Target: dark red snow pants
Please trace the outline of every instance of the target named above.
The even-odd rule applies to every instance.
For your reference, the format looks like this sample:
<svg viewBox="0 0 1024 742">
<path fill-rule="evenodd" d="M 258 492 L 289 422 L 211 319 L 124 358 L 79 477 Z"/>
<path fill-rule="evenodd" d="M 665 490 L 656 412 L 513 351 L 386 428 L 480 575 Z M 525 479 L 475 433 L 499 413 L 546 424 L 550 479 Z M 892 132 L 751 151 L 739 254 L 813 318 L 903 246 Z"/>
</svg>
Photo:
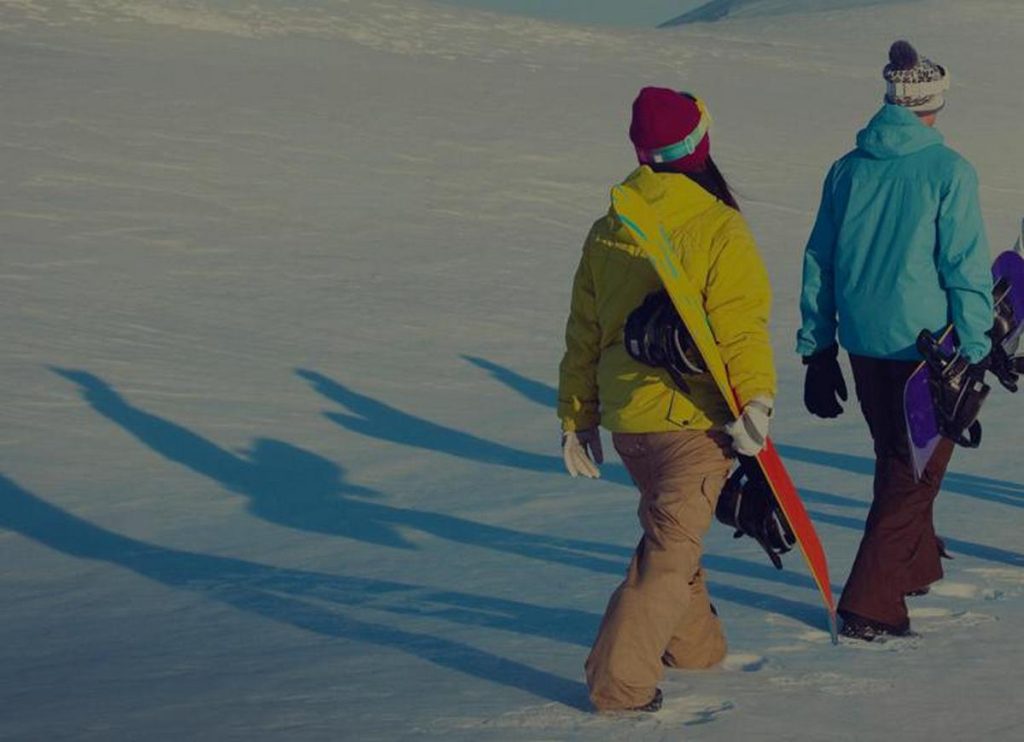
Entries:
<svg viewBox="0 0 1024 742">
<path fill-rule="evenodd" d="M 875 463 L 873 499 L 859 550 L 838 607 L 841 614 L 849 613 L 894 627 L 903 627 L 909 623 L 905 598 L 906 593 L 925 587 L 941 578 L 940 547 L 933 525 L 933 505 L 953 451 L 953 442 L 943 437 L 919 483 L 914 477 L 903 410 L 903 391 L 905 383 L 917 364 L 912 361 L 895 361 L 850 355 L 857 396 L 874 441 Z"/>
</svg>

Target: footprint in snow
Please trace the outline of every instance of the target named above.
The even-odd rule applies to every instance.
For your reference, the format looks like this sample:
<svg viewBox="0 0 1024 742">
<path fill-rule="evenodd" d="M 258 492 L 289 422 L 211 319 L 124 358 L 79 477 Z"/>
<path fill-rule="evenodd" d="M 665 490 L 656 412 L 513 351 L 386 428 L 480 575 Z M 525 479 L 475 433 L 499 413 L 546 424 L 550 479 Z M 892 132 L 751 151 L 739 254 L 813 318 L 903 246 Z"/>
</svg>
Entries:
<svg viewBox="0 0 1024 742">
<path fill-rule="evenodd" d="M 706 707 L 694 712 L 694 717 L 688 721 L 684 722 L 683 726 L 697 726 L 712 723 L 722 714 L 735 709 L 735 705 L 731 700 L 726 700 L 716 705 Z"/>
<path fill-rule="evenodd" d="M 929 634 L 951 627 L 970 627 L 992 622 L 998 619 L 994 616 L 967 610 L 959 610 L 955 611 L 944 608 L 932 607 L 934 608 L 915 608 L 910 611 L 912 626 L 923 634 Z"/>
<path fill-rule="evenodd" d="M 840 646 L 866 651 L 889 652 L 896 652 L 918 649 L 927 636 L 934 636 L 949 630 L 976 626 L 996 621 L 996 616 L 967 610 L 954 610 L 938 607 L 918 607 L 910 609 L 912 635 L 903 637 L 895 636 L 881 636 L 870 642 L 840 636 Z"/>
<path fill-rule="evenodd" d="M 983 599 L 989 601 L 1019 596 L 1024 588 L 1024 570 L 1010 567 L 989 567 L 964 570 L 980 577 L 985 586 L 978 588 Z"/>
<path fill-rule="evenodd" d="M 930 592 L 933 596 L 967 599 L 971 599 L 976 597 L 980 591 L 977 586 L 967 583 L 963 583 L 947 582 L 943 581 L 933 585 Z"/>
<path fill-rule="evenodd" d="M 964 570 L 977 575 L 990 582 L 998 582 L 1006 584 L 1018 585 L 1024 585 L 1024 569 L 1012 567 L 978 567 Z"/>
<path fill-rule="evenodd" d="M 712 723 L 722 715 L 737 708 L 735 702 L 727 698 L 696 695 L 687 689 L 675 689 L 670 682 L 665 684 L 665 700 L 661 711 L 651 716 L 657 719 L 660 724 L 669 723 L 673 725 L 680 724 L 684 726 L 698 726 Z"/>
<path fill-rule="evenodd" d="M 729 653 L 721 664 L 722 669 L 729 671 L 754 672 L 761 670 L 766 665 L 767 661 L 764 656 L 755 654 L 733 653 Z"/>
<path fill-rule="evenodd" d="M 877 678 L 854 677 L 835 672 L 814 672 L 801 675 L 799 677 L 781 676 L 770 678 L 769 682 L 776 687 L 787 690 L 800 691 L 807 689 L 812 689 L 817 693 L 822 693 L 834 696 L 847 696 L 873 694 L 884 692 L 893 686 L 891 682 L 881 681 Z"/>
</svg>

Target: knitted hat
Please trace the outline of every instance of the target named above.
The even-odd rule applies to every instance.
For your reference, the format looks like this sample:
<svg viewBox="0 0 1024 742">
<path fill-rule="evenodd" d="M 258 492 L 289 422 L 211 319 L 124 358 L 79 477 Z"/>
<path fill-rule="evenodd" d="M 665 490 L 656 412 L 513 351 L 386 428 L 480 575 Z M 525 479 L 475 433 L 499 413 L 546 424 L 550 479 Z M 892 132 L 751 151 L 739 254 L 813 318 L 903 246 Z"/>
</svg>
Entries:
<svg viewBox="0 0 1024 742">
<path fill-rule="evenodd" d="M 704 169 L 710 152 L 709 129 L 712 120 L 702 101 L 691 95 L 665 88 L 645 87 L 640 91 L 633 104 L 632 117 L 629 133 L 640 163 L 650 165 L 653 169 L 681 172 L 696 172 Z"/>
<path fill-rule="evenodd" d="M 905 40 L 899 40 L 892 44 L 889 53 L 890 62 L 883 69 L 883 76 L 887 83 L 885 102 L 905 107 L 916 113 L 925 114 L 937 112 L 945 106 L 944 93 L 949 88 L 950 78 L 946 69 L 926 58 L 920 58 L 913 46 Z"/>
</svg>

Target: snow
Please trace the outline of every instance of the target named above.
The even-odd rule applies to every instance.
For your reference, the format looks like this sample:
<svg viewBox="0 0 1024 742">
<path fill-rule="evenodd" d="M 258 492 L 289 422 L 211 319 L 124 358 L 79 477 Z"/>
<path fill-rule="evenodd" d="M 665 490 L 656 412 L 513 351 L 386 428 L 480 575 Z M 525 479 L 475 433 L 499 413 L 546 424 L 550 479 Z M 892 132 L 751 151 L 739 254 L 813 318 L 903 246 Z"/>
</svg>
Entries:
<svg viewBox="0 0 1024 742">
<path fill-rule="evenodd" d="M 660 24 L 665 27 L 691 23 L 718 21 L 725 18 L 750 17 L 773 15 L 786 15 L 854 8 L 861 8 L 905 2 L 915 2 L 919 0 L 710 0 Z"/>
<path fill-rule="evenodd" d="M 522 15 L 589 25 L 613 25 L 623 27 L 651 27 L 688 12 L 696 10 L 706 4 L 706 0 L 633 0 L 629 3 L 623 3 L 616 0 L 438 0 L 444 3 L 505 13 Z"/>
<path fill-rule="evenodd" d="M 755 546 L 714 525 L 707 542 L 711 591 L 726 623 L 732 653 L 721 670 L 669 674 L 664 711 L 640 718 L 599 716 L 588 711 L 581 662 L 637 537 L 634 493 L 620 463 L 607 462 L 600 482 L 572 481 L 562 470 L 553 400 L 571 277 L 585 232 L 634 161 L 625 135 L 630 101 L 641 84 L 670 84 L 702 94 L 716 118 L 712 144 L 757 236 L 776 289 L 774 340 L 782 383 L 774 433 L 826 544 L 836 591 L 849 570 L 870 496 L 871 447 L 855 409 L 832 423 L 809 418 L 801 408 L 802 369 L 792 353 L 801 254 L 825 171 L 880 103 L 880 72 L 889 42 L 902 35 L 952 70 L 954 85 L 939 127 L 978 169 L 992 248 L 1008 247 L 1019 235 L 1024 165 L 1019 49 L 1024 7 L 1014 0 L 940 0 L 808 10 L 807 3 L 664 30 L 574 24 L 411 0 L 195 0 L 14 0 L 0 4 L 0 231 L 0 372 L 8 390 L 0 427 L 0 739 L 491 740 L 584 739 L 1020 739 L 1024 556 L 1018 526 L 1024 488 L 1017 447 L 1020 400 L 994 390 L 980 451 L 957 453 L 935 516 L 956 558 L 933 593 L 912 603 L 916 639 L 832 647 L 813 582 L 794 554 L 777 573 Z"/>
</svg>

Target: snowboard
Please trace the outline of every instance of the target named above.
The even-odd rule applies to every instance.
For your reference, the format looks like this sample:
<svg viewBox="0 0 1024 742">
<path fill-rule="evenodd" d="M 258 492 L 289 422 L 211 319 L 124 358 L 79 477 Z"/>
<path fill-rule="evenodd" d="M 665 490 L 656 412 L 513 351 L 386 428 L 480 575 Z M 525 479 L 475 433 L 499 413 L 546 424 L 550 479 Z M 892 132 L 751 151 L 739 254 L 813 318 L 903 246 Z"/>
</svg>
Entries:
<svg viewBox="0 0 1024 742">
<path fill-rule="evenodd" d="M 612 187 L 611 198 L 615 213 L 652 264 L 695 344 L 719 390 L 725 399 L 733 416 L 738 418 L 741 412 L 704 308 L 702 292 L 689 279 L 653 206 L 638 191 L 623 185 Z M 836 612 L 824 549 L 796 488 L 783 463 L 773 442 L 768 438 L 763 449 L 754 459 L 760 472 L 789 524 L 821 595 L 828 613 L 828 621 L 833 643 L 838 641 Z"/>
<path fill-rule="evenodd" d="M 1022 222 L 1022 234 L 1014 248 L 1001 253 L 992 264 L 994 304 L 997 318 L 1002 314 L 1003 328 L 997 335 L 993 327 L 993 358 L 1001 353 L 1004 358 L 1014 358 L 1024 330 L 1024 229 Z M 910 446 L 911 461 L 916 479 L 920 479 L 941 438 L 939 417 L 935 409 L 930 382 L 931 373 L 927 361 L 922 361 L 907 380 L 904 390 L 904 413 Z M 948 357 L 956 353 L 957 341 L 955 330 L 949 324 L 937 338 L 939 352 Z"/>
</svg>

